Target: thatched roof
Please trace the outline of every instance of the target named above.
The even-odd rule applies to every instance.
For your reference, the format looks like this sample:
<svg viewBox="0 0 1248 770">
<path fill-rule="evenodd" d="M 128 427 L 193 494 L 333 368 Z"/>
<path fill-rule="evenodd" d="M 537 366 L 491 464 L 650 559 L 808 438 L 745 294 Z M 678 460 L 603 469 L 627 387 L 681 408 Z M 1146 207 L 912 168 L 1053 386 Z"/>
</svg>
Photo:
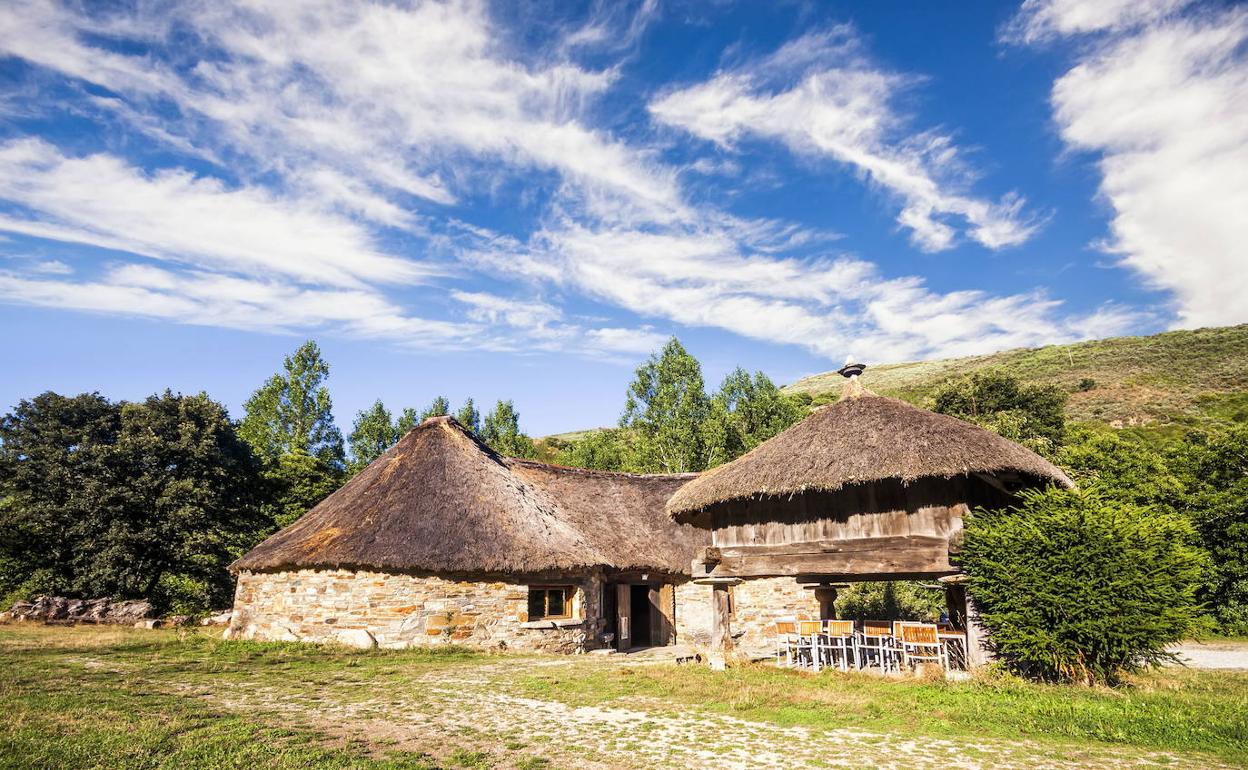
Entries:
<svg viewBox="0 0 1248 770">
<path fill-rule="evenodd" d="M 800 422 L 733 461 L 706 472 L 679 489 L 668 502 L 668 512 L 678 521 L 692 521 L 699 512 L 723 503 L 767 496 L 791 496 L 810 491 L 832 492 L 848 485 L 892 479 L 907 483 L 926 477 L 947 478 L 975 473 L 992 474 L 1015 473 L 1036 483 L 1055 483 L 1070 487 L 1071 482 L 1062 471 L 1030 450 L 989 431 L 962 420 L 924 410 L 896 399 L 881 397 L 864 389 L 855 377 L 847 382 L 845 395 L 837 403 L 820 408 Z"/>
<path fill-rule="evenodd" d="M 694 550 L 704 544 L 705 534 L 666 518 L 663 502 L 690 476 L 645 476 L 585 471 L 499 457 L 449 416 L 425 420 L 369 466 L 293 524 L 276 533 L 230 566 L 235 571 L 314 567 L 461 573 L 538 573 L 603 567 L 687 573 Z"/>
</svg>

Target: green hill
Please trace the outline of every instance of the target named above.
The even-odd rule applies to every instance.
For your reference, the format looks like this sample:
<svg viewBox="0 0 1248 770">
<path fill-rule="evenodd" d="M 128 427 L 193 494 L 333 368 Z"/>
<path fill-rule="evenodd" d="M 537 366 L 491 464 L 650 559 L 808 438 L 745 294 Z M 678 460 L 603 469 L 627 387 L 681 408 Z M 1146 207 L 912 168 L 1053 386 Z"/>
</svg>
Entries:
<svg viewBox="0 0 1248 770">
<path fill-rule="evenodd" d="M 950 378 L 988 369 L 1001 369 L 1031 383 L 1056 383 L 1071 392 L 1066 412 L 1069 420 L 1102 422 L 1115 427 L 1146 426 L 1161 428 L 1200 424 L 1209 421 L 1248 421 L 1248 324 L 1238 326 L 1169 332 L 1145 337 L 1123 337 L 1030 349 L 1015 349 L 982 356 L 871 366 L 863 374 L 864 385 L 876 392 L 923 405 L 938 385 Z M 809 376 L 783 388 L 788 393 L 809 393 L 817 402 L 835 399 L 844 380 L 834 372 Z"/>
</svg>

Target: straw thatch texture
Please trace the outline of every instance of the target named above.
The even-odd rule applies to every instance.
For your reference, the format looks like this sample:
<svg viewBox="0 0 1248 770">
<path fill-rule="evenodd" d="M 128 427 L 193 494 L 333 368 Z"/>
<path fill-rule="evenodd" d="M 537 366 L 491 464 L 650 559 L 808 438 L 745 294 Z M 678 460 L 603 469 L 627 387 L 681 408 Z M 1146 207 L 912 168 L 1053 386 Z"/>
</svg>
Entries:
<svg viewBox="0 0 1248 770">
<path fill-rule="evenodd" d="M 707 508 L 727 502 L 767 496 L 791 496 L 810 491 L 834 492 L 847 485 L 894 478 L 906 483 L 925 477 L 950 478 L 977 472 L 986 474 L 1017 473 L 1036 482 L 1072 485 L 1069 479 L 1055 466 L 1024 447 L 965 421 L 914 407 L 899 400 L 877 396 L 861 388 L 854 377 L 847 386 L 845 399 L 816 411 L 802 421 L 735 460 L 707 472 L 680 488 L 668 502 L 668 512 L 678 521 L 690 521 Z"/>
<path fill-rule="evenodd" d="M 664 501 L 685 478 L 593 473 L 583 487 L 566 480 L 586 472 L 501 458 L 448 416 L 425 421 L 364 470 L 290 526 L 273 535 L 230 566 L 234 570 L 272 570 L 307 567 L 467 573 L 535 573 L 621 566 L 687 572 L 696 540 L 664 515 Z M 634 553 L 634 548 L 644 542 L 650 546 Z"/>
<path fill-rule="evenodd" d="M 665 503 L 677 489 L 690 481 L 697 474 L 643 475 L 605 472 L 555 466 L 523 460 L 507 460 L 516 474 L 530 483 L 545 490 L 558 501 L 563 517 L 587 538 L 606 557 L 608 566 L 623 570 L 652 570 L 688 574 L 694 553 L 710 544 L 709 532 L 687 525 L 674 523 L 666 514 Z"/>
</svg>

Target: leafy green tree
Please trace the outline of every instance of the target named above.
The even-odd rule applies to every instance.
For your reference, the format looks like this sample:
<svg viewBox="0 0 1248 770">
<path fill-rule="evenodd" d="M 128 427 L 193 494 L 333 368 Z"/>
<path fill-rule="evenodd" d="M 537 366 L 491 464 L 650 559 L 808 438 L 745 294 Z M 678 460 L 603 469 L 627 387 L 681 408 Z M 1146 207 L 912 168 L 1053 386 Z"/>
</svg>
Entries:
<svg viewBox="0 0 1248 770">
<path fill-rule="evenodd" d="M 414 428 L 420 421 L 418 412 L 413 407 L 406 407 L 397 420 L 397 427 L 400 438 Z"/>
<path fill-rule="evenodd" d="M 105 518 L 98 512 L 112 500 L 111 488 L 114 475 L 114 448 L 120 431 L 120 409 L 97 393 L 67 397 L 48 391 L 30 400 L 22 400 L 13 412 L 0 419 L 0 570 L 0 594 L 23 593 L 69 593 L 77 587 L 79 563 L 104 528 Z"/>
<path fill-rule="evenodd" d="M 277 460 L 266 466 L 263 475 L 266 491 L 263 511 L 269 524 L 253 536 L 253 544 L 275 531 L 292 523 L 340 487 L 344 481 L 342 473 L 316 457 L 303 452 L 282 454 Z"/>
<path fill-rule="evenodd" d="M 82 570 L 80 593 L 97 595 L 147 596 L 168 607 L 178 598 L 193 600 L 198 593 L 218 608 L 230 598 L 231 582 L 224 567 L 250 543 L 250 537 L 263 522 L 259 511 L 260 467 L 247 445 L 238 436 L 225 408 L 204 394 L 185 396 L 167 392 L 138 403 L 121 404 L 121 431 L 118 439 L 115 483 L 123 518 L 113 520 L 98 544 L 99 552 L 90 568 Z M 170 586 L 199 585 L 190 596 L 170 596 Z"/>
<path fill-rule="evenodd" d="M 390 413 L 379 398 L 369 409 L 361 411 L 357 414 L 352 432 L 349 437 L 352 458 L 351 467 L 352 472 L 357 472 L 367 466 L 396 443 L 401 435 L 399 426 L 394 423 Z"/>
<path fill-rule="evenodd" d="M 629 440 L 631 433 L 618 429 L 605 429 L 591 432 L 583 438 L 572 443 L 560 452 L 557 460 L 560 464 L 576 467 L 610 471 L 635 471 L 629 462 L 635 454 Z"/>
<path fill-rule="evenodd" d="M 476 408 L 472 398 L 468 398 L 460 409 L 456 413 L 455 417 L 458 422 L 472 433 L 477 434 L 481 432 L 481 417 L 479 412 Z"/>
<path fill-rule="evenodd" d="M 441 396 L 437 396 L 426 409 L 421 412 L 420 417 L 421 422 L 432 417 L 444 416 L 450 414 L 450 404 L 447 398 Z"/>
<path fill-rule="evenodd" d="M 345 467 L 345 455 L 341 433 L 333 422 L 331 397 L 324 382 L 329 375 L 329 367 L 315 342 L 309 340 L 284 359 L 283 371 L 274 375 L 248 399 L 238 433 L 264 462 L 263 478 L 265 491 L 263 511 L 272 523 L 255 533 L 258 540 L 303 514 L 341 484 Z"/>
<path fill-rule="evenodd" d="M 284 454 L 305 453 L 313 456 L 335 469 L 343 469 L 345 456 L 342 437 L 333 420 L 332 403 L 328 389 L 323 384 L 329 375 L 329 367 L 315 341 L 308 341 L 284 359 L 283 372 L 273 375 L 244 405 L 245 415 L 238 428 L 239 435 L 264 459 L 271 461 Z"/>
<path fill-rule="evenodd" d="M 1104 427 L 1087 425 L 1070 426 L 1055 460 L 1080 487 L 1096 486 L 1104 497 L 1142 507 L 1156 508 L 1168 513 L 1178 512 L 1186 495 L 1184 480 L 1173 470 L 1165 452 L 1141 437 Z"/>
<path fill-rule="evenodd" d="M 495 451 L 506 457 L 531 458 L 535 455 L 535 448 L 531 439 L 519 430 L 519 415 L 512 402 L 499 400 L 493 410 L 485 416 L 479 438 Z"/>
<path fill-rule="evenodd" d="M 706 394 L 700 363 L 673 337 L 665 345 L 662 350 L 637 369 L 635 378 L 628 388 L 625 408 L 620 420 L 620 427 L 635 432 L 637 438 L 635 466 L 646 472 L 683 472 L 705 470 L 710 459 L 705 440 L 705 423 L 711 412 L 711 402 Z"/>
<path fill-rule="evenodd" d="M 1047 456 L 1051 456 L 1061 447 L 1065 426 L 1064 411 L 1067 395 L 1062 389 L 1054 385 L 1025 385 L 1015 376 L 999 371 L 987 371 L 948 381 L 937 389 L 933 397 L 933 410 L 975 423 Z"/>
<path fill-rule="evenodd" d="M 69 398 L 50 393 L 23 402 L 0 422 L 0 562 L 5 590 L 21 593 L 35 590 L 85 596 L 148 597 L 168 607 L 189 596 L 202 610 L 229 597 L 229 579 L 225 568 L 263 524 L 258 512 L 259 466 L 246 444 L 239 439 L 224 408 L 204 395 L 186 396 L 165 393 L 140 403 L 111 404 L 96 393 Z"/>
<path fill-rule="evenodd" d="M 967 519 L 959 562 L 968 574 L 968 589 L 979 603 L 980 615 L 1002 660 L 1025 673 L 1045 679 L 1115 683 L 1123 672 L 1170 660 L 1166 645 L 1182 639 L 1194 628 L 1199 612 L 1196 593 L 1204 572 L 1204 554 L 1189 545 L 1194 535 L 1188 520 L 1102 498 L 1095 490 L 1052 489 L 1023 491 L 1020 504 L 1005 510 L 977 510 Z"/>
<path fill-rule="evenodd" d="M 1201 593 L 1222 632 L 1240 635 L 1248 634 L 1248 426 L 1236 425 L 1225 431 L 1214 433 L 1195 432 L 1171 453 L 1171 461 L 1185 480 L 1187 491 L 1183 506 L 1198 532 L 1201 544 L 1211 557 Z"/>
<path fill-rule="evenodd" d="M 924 583 L 913 581 L 871 581 L 854 583 L 839 592 L 835 603 L 837 617 L 841 619 L 870 620 L 884 618 L 932 623 L 938 621 L 946 608 L 945 592 L 923 587 Z"/>
<path fill-rule="evenodd" d="M 761 370 L 752 375 L 739 367 L 726 377 L 712 400 L 703 438 L 709 454 L 708 467 L 732 460 L 794 424 L 805 416 L 806 408 L 799 400 L 786 396 Z"/>
</svg>

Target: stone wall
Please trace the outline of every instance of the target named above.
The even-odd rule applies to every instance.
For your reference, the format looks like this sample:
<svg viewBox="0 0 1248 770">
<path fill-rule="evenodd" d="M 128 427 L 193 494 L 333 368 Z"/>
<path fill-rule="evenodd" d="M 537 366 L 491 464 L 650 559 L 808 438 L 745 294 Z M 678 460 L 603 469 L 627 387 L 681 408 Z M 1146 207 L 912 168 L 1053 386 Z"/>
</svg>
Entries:
<svg viewBox="0 0 1248 770">
<path fill-rule="evenodd" d="M 739 654 L 752 657 L 774 654 L 774 621 L 782 619 L 819 619 L 819 605 L 813 590 L 803 588 L 793 578 L 763 578 L 744 581 L 732 587 L 733 615 L 730 623 L 736 650 Z M 677 643 L 704 649 L 709 645 L 712 619 L 711 586 L 689 582 L 676 587 Z"/>
<path fill-rule="evenodd" d="M 238 577 L 234 615 L 225 637 L 239 639 L 336 642 L 365 647 L 375 645 L 388 648 L 458 644 L 482 648 L 566 652 L 581 652 L 599 646 L 601 579 L 598 575 L 559 576 L 546 575 L 521 584 L 515 576 L 497 580 L 457 580 L 436 576 L 361 571 L 304 569 L 295 571 L 268 573 L 242 572 Z M 570 585 L 575 587 L 570 620 L 529 622 L 527 615 L 528 583 L 539 585 Z"/>
</svg>

